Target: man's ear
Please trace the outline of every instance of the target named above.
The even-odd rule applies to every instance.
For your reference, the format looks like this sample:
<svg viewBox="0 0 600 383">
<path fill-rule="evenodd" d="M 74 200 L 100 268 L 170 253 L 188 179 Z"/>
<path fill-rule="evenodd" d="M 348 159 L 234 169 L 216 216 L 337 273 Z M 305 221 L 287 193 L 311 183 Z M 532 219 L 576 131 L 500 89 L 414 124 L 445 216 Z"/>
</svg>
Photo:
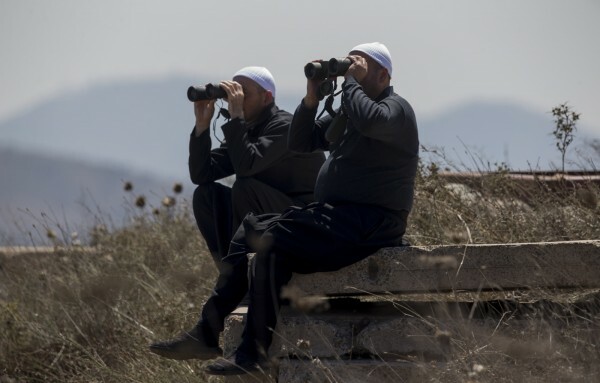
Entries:
<svg viewBox="0 0 600 383">
<path fill-rule="evenodd" d="M 389 81 L 391 77 L 388 72 L 386 68 L 381 68 L 381 69 L 378 74 L 378 79 L 379 83 L 387 83 L 387 85 L 389 85 Z"/>
<path fill-rule="evenodd" d="M 267 105 L 271 104 L 274 100 L 273 96 L 271 92 L 271 91 L 266 90 L 264 93 L 264 104 Z"/>
</svg>

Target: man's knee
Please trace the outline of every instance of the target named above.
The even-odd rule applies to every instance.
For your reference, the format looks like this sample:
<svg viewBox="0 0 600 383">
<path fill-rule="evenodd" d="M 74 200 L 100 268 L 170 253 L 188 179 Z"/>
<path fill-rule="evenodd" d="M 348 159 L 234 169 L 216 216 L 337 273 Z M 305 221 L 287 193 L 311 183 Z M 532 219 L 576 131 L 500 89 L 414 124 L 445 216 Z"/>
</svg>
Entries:
<svg viewBox="0 0 600 383">
<path fill-rule="evenodd" d="M 226 186 L 216 182 L 212 182 L 214 183 L 205 184 L 197 186 L 193 194 L 193 200 L 192 200 L 194 207 L 209 207 L 212 209 L 213 203 L 219 205 L 219 201 L 226 201 L 229 203 L 231 196 L 231 189 Z"/>
<path fill-rule="evenodd" d="M 212 185 L 208 184 L 206 185 L 201 185 L 196 187 L 193 194 L 193 202 L 194 206 L 197 205 L 204 205 L 206 206 L 212 204 Z"/>
<path fill-rule="evenodd" d="M 252 212 L 258 214 L 268 212 L 271 201 L 268 201 L 268 196 L 271 194 L 267 185 L 253 178 L 246 177 L 242 178 L 238 178 L 232 187 L 231 198 L 233 209 L 234 220 L 238 223 L 245 217 L 247 213 Z"/>
<path fill-rule="evenodd" d="M 242 178 L 237 178 L 232 187 L 232 198 L 234 201 L 247 199 L 256 194 L 255 191 L 266 185 L 252 177 L 244 177 Z"/>
<path fill-rule="evenodd" d="M 195 218 L 202 221 L 206 220 L 212 215 L 213 207 L 212 208 L 213 203 L 212 190 L 211 185 L 199 185 L 195 190 L 193 194 L 192 205 Z"/>
</svg>

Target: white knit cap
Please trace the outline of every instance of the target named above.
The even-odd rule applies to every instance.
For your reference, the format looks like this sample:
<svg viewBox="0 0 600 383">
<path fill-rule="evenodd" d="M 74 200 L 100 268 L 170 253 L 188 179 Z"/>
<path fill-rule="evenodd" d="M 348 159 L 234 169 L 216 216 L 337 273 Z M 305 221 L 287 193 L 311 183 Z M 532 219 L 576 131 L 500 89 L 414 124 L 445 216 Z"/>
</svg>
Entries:
<svg viewBox="0 0 600 383">
<path fill-rule="evenodd" d="M 276 91 L 274 79 L 270 71 L 263 67 L 250 66 L 241 69 L 235 73 L 233 77 L 241 76 L 249 79 L 253 81 L 266 90 L 270 92 L 275 99 Z"/>
<path fill-rule="evenodd" d="M 358 45 L 350 51 L 358 51 L 366 54 L 383 67 L 387 69 L 388 73 L 391 78 L 392 72 L 392 63 L 391 56 L 388 49 L 384 44 L 377 42 L 367 43 Z"/>
</svg>

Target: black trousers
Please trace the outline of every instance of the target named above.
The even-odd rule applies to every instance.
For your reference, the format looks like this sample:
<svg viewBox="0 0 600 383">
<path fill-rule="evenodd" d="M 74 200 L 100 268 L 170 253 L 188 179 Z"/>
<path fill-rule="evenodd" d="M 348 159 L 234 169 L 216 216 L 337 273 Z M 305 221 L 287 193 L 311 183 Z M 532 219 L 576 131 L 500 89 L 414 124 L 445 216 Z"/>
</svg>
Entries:
<svg viewBox="0 0 600 383">
<path fill-rule="evenodd" d="M 237 178 L 232 188 L 215 182 L 210 184 L 198 186 L 194 191 L 193 200 L 193 211 L 197 225 L 218 268 L 221 269 L 221 260 L 227 254 L 232 237 L 244 217 L 251 212 L 258 215 L 268 213 L 281 213 L 289 206 L 308 203 L 312 196 L 301 196 L 297 198 L 293 198 L 274 188 L 253 178 Z"/>
<path fill-rule="evenodd" d="M 275 327 L 281 300 L 280 295 L 281 289 L 290 279 L 293 273 L 311 273 L 337 270 L 359 261 L 383 247 L 402 245 L 402 237 L 405 231 L 408 212 L 391 212 L 377 207 L 362 205 L 349 205 L 333 206 L 326 204 L 313 203 L 303 208 L 290 208 L 283 213 L 257 216 L 251 214 L 247 216 L 233 237 L 228 255 L 222 259 L 228 270 L 220 277 L 214 292 L 224 301 L 231 300 L 228 306 L 211 308 L 211 314 L 224 319 L 236 306 L 246 293 L 249 274 L 250 304 L 240 349 L 250 354 L 268 350 L 272 340 L 272 331 Z M 249 271 L 247 253 L 256 253 Z"/>
<path fill-rule="evenodd" d="M 246 293 L 248 282 L 246 272 L 237 280 L 224 283 L 230 278 L 231 266 L 223 262 L 223 258 L 227 255 L 233 234 L 245 216 L 251 212 L 255 214 L 274 213 L 280 213 L 290 206 L 297 204 L 303 205 L 313 199 L 312 195 L 301 195 L 293 198 L 274 188 L 253 178 L 237 178 L 232 188 L 215 182 L 207 185 L 201 185 L 196 188 L 193 197 L 193 209 L 196 222 L 219 271 L 217 288 L 204 306 L 199 325 L 201 325 L 207 339 L 214 343 L 223 329 L 224 318 L 234 310 Z"/>
</svg>

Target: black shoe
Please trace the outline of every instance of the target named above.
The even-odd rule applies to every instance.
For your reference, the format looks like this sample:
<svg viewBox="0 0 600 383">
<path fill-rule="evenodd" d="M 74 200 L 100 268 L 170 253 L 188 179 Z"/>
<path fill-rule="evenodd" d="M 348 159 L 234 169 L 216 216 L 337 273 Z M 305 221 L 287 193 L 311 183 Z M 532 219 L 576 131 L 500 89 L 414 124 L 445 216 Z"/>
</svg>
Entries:
<svg viewBox="0 0 600 383">
<path fill-rule="evenodd" d="M 240 375 L 259 371 L 263 372 L 269 368 L 269 367 L 266 361 L 259 360 L 258 358 L 249 356 L 245 353 L 237 350 L 234 354 L 227 358 L 220 358 L 206 366 L 205 373 L 212 375 Z"/>
<path fill-rule="evenodd" d="M 222 351 L 220 347 L 207 345 L 203 335 L 196 327 L 190 331 L 182 334 L 178 337 L 172 340 L 154 343 L 149 346 L 151 352 L 166 358 L 179 360 L 196 359 L 208 360 L 222 355 Z"/>
</svg>

